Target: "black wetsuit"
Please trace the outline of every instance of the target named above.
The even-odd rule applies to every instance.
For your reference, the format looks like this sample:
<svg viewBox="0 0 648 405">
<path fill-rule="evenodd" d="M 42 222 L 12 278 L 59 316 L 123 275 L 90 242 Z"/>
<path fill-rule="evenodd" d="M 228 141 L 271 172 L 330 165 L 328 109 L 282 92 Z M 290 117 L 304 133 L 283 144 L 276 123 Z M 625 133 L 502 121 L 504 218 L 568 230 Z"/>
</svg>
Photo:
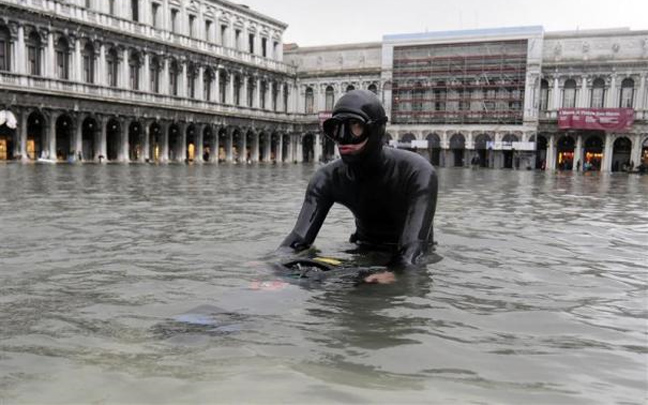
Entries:
<svg viewBox="0 0 648 405">
<path fill-rule="evenodd" d="M 306 249 L 313 243 L 333 203 L 339 203 L 350 209 L 355 217 L 357 231 L 351 236 L 351 241 L 367 246 L 383 247 L 388 246 L 394 249 L 395 255 L 391 264 L 397 266 L 407 266 L 415 263 L 433 242 L 433 224 L 437 195 L 437 176 L 431 164 L 418 154 L 382 146 L 380 141 L 361 161 L 345 162 L 341 159 L 320 168 L 309 182 L 302 208 L 295 227 L 281 245 L 296 250 Z"/>
</svg>

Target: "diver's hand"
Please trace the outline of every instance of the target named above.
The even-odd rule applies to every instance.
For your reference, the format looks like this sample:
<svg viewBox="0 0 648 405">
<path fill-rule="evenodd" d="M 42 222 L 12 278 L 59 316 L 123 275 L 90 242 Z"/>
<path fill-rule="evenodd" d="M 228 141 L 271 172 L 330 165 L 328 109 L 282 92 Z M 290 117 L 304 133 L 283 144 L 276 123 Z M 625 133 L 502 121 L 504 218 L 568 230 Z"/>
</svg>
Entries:
<svg viewBox="0 0 648 405">
<path fill-rule="evenodd" d="M 390 284 L 396 281 L 396 278 L 394 273 L 390 271 L 384 271 L 386 272 L 376 273 L 365 277 L 364 282 L 368 283 L 383 284 Z"/>
</svg>

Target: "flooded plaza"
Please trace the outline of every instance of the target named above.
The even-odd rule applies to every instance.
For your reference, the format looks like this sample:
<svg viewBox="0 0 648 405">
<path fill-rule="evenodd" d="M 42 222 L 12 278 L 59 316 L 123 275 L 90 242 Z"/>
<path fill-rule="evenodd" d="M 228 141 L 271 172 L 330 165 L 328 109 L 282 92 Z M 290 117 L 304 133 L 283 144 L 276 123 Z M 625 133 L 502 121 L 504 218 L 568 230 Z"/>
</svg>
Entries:
<svg viewBox="0 0 648 405">
<path fill-rule="evenodd" d="M 441 258 L 417 274 L 404 274 L 392 285 L 325 284 L 306 288 L 294 284 L 260 291 L 251 286 L 272 276 L 259 261 L 279 245 L 295 223 L 307 182 L 318 166 L 309 164 L 209 165 L 46 165 L 0 164 L 0 403 L 356 403 L 645 404 L 648 385 L 648 253 L 648 176 L 593 172 L 555 172 L 439 168 L 440 186 L 435 224 L 436 254 Z M 348 258 L 348 236 L 354 229 L 351 213 L 335 205 L 315 243 L 324 255 Z M 198 307 L 206 308 L 207 325 L 178 318 Z"/>
</svg>

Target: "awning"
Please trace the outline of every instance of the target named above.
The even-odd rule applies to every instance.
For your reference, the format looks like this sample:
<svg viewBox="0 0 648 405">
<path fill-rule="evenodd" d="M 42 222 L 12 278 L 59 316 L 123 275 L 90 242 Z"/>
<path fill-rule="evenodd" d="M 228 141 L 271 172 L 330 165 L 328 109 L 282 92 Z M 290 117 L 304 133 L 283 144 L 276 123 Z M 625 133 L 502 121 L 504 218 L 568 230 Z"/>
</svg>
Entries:
<svg viewBox="0 0 648 405">
<path fill-rule="evenodd" d="M 5 125 L 9 128 L 12 129 L 16 129 L 17 125 L 17 120 L 15 116 L 11 111 L 7 110 L 4 110 L 0 111 L 0 126 Z"/>
</svg>

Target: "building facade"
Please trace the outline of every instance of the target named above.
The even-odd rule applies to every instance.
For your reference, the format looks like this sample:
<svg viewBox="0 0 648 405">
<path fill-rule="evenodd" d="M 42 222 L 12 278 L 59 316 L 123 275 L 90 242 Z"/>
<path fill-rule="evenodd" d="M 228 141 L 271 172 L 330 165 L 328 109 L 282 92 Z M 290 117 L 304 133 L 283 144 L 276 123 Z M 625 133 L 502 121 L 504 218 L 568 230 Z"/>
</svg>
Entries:
<svg viewBox="0 0 648 405">
<path fill-rule="evenodd" d="M 384 36 L 381 42 L 311 47 L 282 43 L 286 24 L 241 5 L 219 0 L 0 0 L 0 160 L 59 162 L 126 162 L 317 161 L 337 158 L 336 146 L 320 134 L 320 123 L 329 116 L 336 101 L 350 89 L 368 89 L 382 99 L 389 117 L 387 143 L 419 152 L 438 166 L 617 171 L 648 163 L 648 32 L 623 29 L 562 32 L 545 32 L 542 26 L 395 35 Z"/>
<path fill-rule="evenodd" d="M 262 161 L 277 160 L 301 160 L 299 127 L 294 116 L 294 69 L 283 63 L 283 36 L 285 24 L 239 5 L 219 0 L 183 1 L 167 0 L 0 0 L 0 105 L 4 122 L 0 126 L 0 159 L 7 160 L 143 162 L 242 160 Z"/>
<path fill-rule="evenodd" d="M 621 29 L 546 33 L 541 26 L 384 36 L 382 43 L 310 48 L 285 49 L 286 62 L 296 67 L 298 95 L 297 108 L 312 119 L 326 117 L 335 101 L 349 88 L 363 88 L 377 91 L 384 103 L 390 119 L 387 141 L 394 146 L 414 150 L 428 157 L 436 165 L 452 167 L 476 166 L 498 168 L 616 171 L 648 163 L 648 90 L 645 85 L 648 72 L 648 31 Z M 568 114 L 580 114 L 595 122 L 590 125 L 564 124 Z M 630 118 L 621 126 L 606 126 L 607 120 L 629 112 Z M 325 147 L 322 152 L 327 159 L 333 153 Z"/>
</svg>

